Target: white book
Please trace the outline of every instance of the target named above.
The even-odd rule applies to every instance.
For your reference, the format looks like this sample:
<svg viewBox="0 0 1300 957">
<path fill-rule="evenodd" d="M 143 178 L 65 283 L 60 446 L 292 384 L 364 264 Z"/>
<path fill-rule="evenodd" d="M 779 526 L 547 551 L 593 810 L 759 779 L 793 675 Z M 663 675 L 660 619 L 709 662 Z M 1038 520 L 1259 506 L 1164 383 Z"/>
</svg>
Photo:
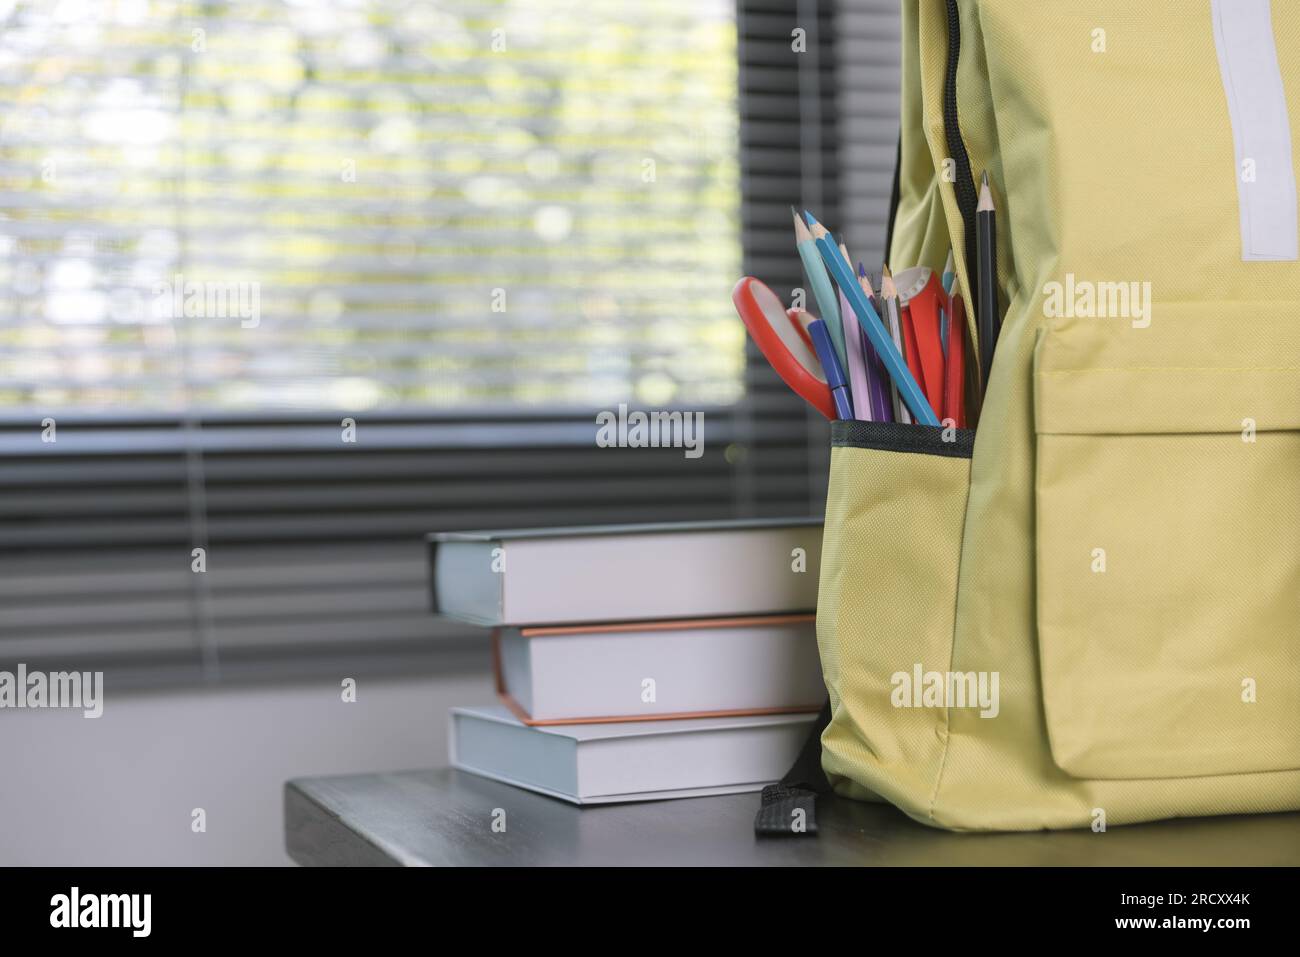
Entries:
<svg viewBox="0 0 1300 957">
<path fill-rule="evenodd" d="M 611 625 L 565 626 L 502 629 L 495 638 L 494 657 L 498 691 L 511 711 L 526 724 L 774 713 L 818 710 L 826 695 L 818 654 L 814 615 L 795 615 L 715 619 L 693 619 Z"/>
<path fill-rule="evenodd" d="M 783 519 L 494 531 L 438 533 L 428 536 L 432 578 L 432 602 L 435 613 L 482 625 L 522 625 L 692 618 L 805 612 L 815 610 L 823 525 L 820 519 Z"/>
<path fill-rule="evenodd" d="M 783 715 L 530 727 L 518 721 L 503 707 L 452 708 L 449 734 L 451 761 L 456 768 L 579 804 L 689 797 L 753 791 L 780 779 L 794 762 L 815 720 L 815 715 Z"/>
</svg>

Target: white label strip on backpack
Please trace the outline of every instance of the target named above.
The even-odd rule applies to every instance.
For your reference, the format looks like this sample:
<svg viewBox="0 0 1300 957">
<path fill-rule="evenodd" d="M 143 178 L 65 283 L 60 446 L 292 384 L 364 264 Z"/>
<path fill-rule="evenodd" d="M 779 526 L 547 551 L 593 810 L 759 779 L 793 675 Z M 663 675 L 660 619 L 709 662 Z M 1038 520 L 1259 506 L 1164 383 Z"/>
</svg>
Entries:
<svg viewBox="0 0 1300 957">
<path fill-rule="evenodd" d="M 1297 222 L 1297 198 L 1288 110 L 1272 28 L 1270 0 L 1210 0 L 1215 42 L 1233 132 L 1243 261 L 1297 261 L 1300 232 Z"/>
</svg>

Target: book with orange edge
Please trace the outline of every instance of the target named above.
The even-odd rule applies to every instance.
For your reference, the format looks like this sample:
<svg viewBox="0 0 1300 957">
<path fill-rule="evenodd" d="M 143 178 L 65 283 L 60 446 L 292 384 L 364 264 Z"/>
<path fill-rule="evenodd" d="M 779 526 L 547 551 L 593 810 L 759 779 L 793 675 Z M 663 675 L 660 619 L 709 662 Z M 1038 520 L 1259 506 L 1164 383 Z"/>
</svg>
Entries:
<svg viewBox="0 0 1300 957">
<path fill-rule="evenodd" d="M 816 646 L 815 614 L 793 614 L 494 629 L 492 640 L 493 675 L 499 699 L 522 724 L 535 726 L 809 713 L 818 711 L 825 696 Z"/>
</svg>

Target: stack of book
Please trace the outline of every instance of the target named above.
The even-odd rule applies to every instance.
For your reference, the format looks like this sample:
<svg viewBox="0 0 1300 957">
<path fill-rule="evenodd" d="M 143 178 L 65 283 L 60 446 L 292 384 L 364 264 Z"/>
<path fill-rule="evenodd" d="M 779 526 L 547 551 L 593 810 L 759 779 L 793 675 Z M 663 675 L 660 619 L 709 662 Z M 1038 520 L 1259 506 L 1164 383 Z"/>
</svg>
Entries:
<svg viewBox="0 0 1300 957">
<path fill-rule="evenodd" d="M 438 533 L 428 536 L 435 613 L 490 628 L 498 704 L 451 710 L 450 750 L 455 767 L 581 804 L 753 791 L 780 778 L 795 760 L 825 697 L 817 651 L 814 619 L 822 530 L 820 519 L 638 525 L 511 531 Z"/>
</svg>

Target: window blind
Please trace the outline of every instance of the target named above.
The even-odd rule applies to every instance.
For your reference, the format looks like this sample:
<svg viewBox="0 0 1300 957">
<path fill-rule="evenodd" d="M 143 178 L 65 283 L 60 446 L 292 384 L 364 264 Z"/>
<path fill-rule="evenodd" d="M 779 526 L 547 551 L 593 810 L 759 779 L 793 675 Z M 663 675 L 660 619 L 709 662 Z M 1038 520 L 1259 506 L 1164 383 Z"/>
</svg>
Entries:
<svg viewBox="0 0 1300 957">
<path fill-rule="evenodd" d="M 831 12 L 775 0 L 741 0 L 738 6 L 671 0 L 640 4 L 518 1 L 439 4 L 115 3 L 70 17 L 67 3 L 14 4 L 0 41 L 0 539 L 0 659 L 50 667 L 105 667 L 109 682 L 204 681 L 483 664 L 481 635 L 429 615 L 422 534 L 441 529 L 816 513 L 822 507 L 824 431 L 747 345 L 728 294 L 741 271 L 761 276 L 784 295 L 799 281 L 788 241 L 791 182 L 828 209 L 860 156 L 847 148 L 837 109 L 839 54 Z M 704 412 L 705 455 L 688 461 L 679 449 L 598 449 L 594 413 L 620 404 Z M 808 52 L 791 51 L 791 29 L 813 22 Z"/>
<path fill-rule="evenodd" d="M 0 335 L 0 395 L 10 406 L 175 409 L 369 408 L 416 404 L 438 407 L 734 401 L 740 390 L 744 340 L 718 304 L 740 263 L 735 15 L 725 0 L 523 0 L 432 4 L 247 2 L 74 4 L 53 0 L 14 6 L 0 38 L 4 114 L 3 188 L 9 316 Z"/>
</svg>

